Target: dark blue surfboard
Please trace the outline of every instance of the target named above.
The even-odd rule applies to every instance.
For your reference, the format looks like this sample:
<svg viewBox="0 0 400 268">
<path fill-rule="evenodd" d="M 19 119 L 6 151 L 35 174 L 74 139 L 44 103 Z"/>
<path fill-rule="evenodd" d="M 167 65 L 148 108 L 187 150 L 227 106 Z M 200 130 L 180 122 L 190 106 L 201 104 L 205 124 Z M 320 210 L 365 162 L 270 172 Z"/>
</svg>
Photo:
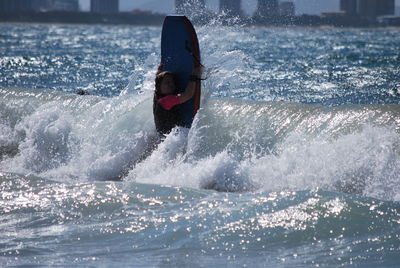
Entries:
<svg viewBox="0 0 400 268">
<path fill-rule="evenodd" d="M 162 71 L 171 71 L 178 77 L 178 92 L 180 93 L 185 90 L 192 72 L 192 67 L 200 67 L 200 51 L 197 36 L 194 28 L 192 24 L 185 16 L 175 15 L 171 15 L 166 17 L 163 24 L 161 40 L 161 55 Z M 194 118 L 199 108 L 200 104 L 201 82 L 197 80 L 196 85 L 196 91 L 194 97 L 181 105 L 182 116 L 181 116 L 184 126 L 190 128 Z"/>
</svg>

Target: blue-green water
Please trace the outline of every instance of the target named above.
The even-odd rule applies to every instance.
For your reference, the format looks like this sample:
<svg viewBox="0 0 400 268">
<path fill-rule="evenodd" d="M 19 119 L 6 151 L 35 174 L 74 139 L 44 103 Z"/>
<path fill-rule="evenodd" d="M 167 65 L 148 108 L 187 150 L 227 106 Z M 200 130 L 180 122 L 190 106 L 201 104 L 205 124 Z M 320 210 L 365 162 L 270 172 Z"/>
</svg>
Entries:
<svg viewBox="0 0 400 268">
<path fill-rule="evenodd" d="M 160 28 L 145 27 L 7 24 L 0 24 L 0 263 L 4 267 L 76 267 L 330 267 L 397 267 L 400 262 L 400 49 L 399 29 L 367 29 L 247 28 L 225 27 L 213 22 L 207 26 L 197 28 L 207 79 L 203 85 L 201 109 L 191 130 L 177 129 L 152 151 L 156 136 L 151 109 L 155 70 L 160 58 Z M 81 96 L 74 93 L 85 89 L 90 95 Z M 122 175 L 122 182 L 109 181 Z"/>
</svg>

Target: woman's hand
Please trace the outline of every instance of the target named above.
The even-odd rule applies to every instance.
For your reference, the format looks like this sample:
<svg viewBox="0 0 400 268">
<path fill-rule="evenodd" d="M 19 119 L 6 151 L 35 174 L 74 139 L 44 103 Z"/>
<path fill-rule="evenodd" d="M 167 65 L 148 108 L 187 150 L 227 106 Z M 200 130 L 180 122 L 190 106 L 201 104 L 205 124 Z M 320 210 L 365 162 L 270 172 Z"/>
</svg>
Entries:
<svg viewBox="0 0 400 268">
<path fill-rule="evenodd" d="M 196 89 L 196 81 L 201 79 L 202 71 L 203 73 L 203 69 L 200 65 L 199 67 L 193 67 L 192 72 L 192 76 L 194 76 L 197 78 L 195 79 L 190 79 L 187 86 L 185 90 L 179 97 L 180 104 L 181 103 L 183 103 L 187 101 L 193 97 Z"/>
</svg>

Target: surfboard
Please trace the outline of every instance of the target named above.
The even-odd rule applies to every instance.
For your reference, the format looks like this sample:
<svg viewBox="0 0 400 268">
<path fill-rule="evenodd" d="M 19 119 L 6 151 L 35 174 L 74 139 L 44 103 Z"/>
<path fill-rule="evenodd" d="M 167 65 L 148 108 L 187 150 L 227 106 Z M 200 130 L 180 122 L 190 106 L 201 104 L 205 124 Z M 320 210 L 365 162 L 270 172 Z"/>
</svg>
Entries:
<svg viewBox="0 0 400 268">
<path fill-rule="evenodd" d="M 178 93 L 184 92 L 189 81 L 190 76 L 192 72 L 192 67 L 200 67 L 200 52 L 198 40 L 196 32 L 191 22 L 186 16 L 176 15 L 170 15 L 165 18 L 162 29 L 161 42 L 161 55 L 162 71 L 171 71 L 178 77 Z M 190 128 L 194 118 L 200 106 L 201 81 L 196 81 L 196 89 L 194 97 L 186 102 L 181 104 L 181 118 L 184 127 Z"/>
</svg>

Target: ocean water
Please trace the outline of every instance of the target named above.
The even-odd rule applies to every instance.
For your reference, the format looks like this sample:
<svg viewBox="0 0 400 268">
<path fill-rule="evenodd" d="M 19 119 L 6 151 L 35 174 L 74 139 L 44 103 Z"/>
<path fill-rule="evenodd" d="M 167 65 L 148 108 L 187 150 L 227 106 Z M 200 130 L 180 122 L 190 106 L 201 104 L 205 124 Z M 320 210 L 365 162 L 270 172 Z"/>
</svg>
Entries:
<svg viewBox="0 0 400 268">
<path fill-rule="evenodd" d="M 155 71 L 160 59 L 160 27 L 11 24 L 0 24 L 0 267 L 398 267 L 400 263 L 400 37 L 399 29 L 263 28 L 244 28 L 237 26 L 223 26 L 214 20 L 209 25 L 197 27 L 205 73 L 200 110 L 191 129 L 177 128 L 158 145 L 152 114 L 152 95 Z M 75 94 L 84 89 L 89 95 Z"/>
</svg>

